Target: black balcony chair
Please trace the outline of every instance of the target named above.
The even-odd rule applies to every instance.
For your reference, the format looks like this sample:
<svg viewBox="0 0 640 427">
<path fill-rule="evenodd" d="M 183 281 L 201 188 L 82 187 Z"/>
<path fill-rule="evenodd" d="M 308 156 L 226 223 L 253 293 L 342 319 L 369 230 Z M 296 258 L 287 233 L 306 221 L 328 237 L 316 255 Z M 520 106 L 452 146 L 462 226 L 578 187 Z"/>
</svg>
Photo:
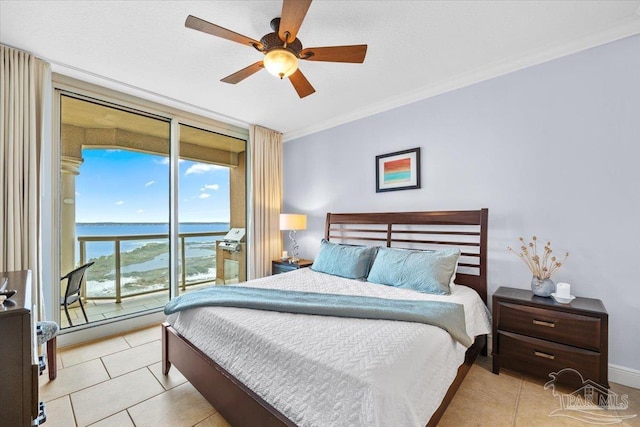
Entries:
<svg viewBox="0 0 640 427">
<path fill-rule="evenodd" d="M 70 326 L 73 326 L 68 310 L 68 305 L 78 302 L 83 313 L 86 322 L 88 323 L 88 319 L 82 303 L 80 294 L 83 278 L 87 269 L 94 264 L 94 262 L 90 262 L 73 270 L 61 278 L 61 281 L 67 279 L 67 285 L 65 295 L 60 298 L 60 304 L 63 306 Z"/>
</svg>

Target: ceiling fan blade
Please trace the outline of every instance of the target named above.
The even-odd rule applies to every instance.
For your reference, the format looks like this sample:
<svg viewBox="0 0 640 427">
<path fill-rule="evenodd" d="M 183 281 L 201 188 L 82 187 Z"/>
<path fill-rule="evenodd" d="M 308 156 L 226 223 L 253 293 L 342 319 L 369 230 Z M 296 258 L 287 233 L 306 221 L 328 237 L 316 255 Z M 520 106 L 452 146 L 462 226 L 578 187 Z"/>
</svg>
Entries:
<svg viewBox="0 0 640 427">
<path fill-rule="evenodd" d="M 255 48 L 261 51 L 265 49 L 262 43 L 258 41 L 232 31 L 196 17 L 189 15 L 186 20 L 185 27 L 200 31 L 235 42 L 247 45 Z"/>
<path fill-rule="evenodd" d="M 314 93 L 316 91 L 299 69 L 295 73 L 288 77 L 294 87 L 300 98 L 303 98 Z"/>
<path fill-rule="evenodd" d="M 283 5 L 280 22 L 278 34 L 281 40 L 290 43 L 296 39 L 299 29 L 310 6 L 312 0 L 284 0 Z M 285 32 L 290 33 L 287 39 Z"/>
<path fill-rule="evenodd" d="M 350 45 L 348 46 L 317 47 L 307 48 L 303 49 L 300 53 L 301 60 L 302 59 L 313 61 L 344 62 L 349 63 L 360 63 L 364 62 L 368 45 Z"/>
<path fill-rule="evenodd" d="M 234 73 L 220 80 L 226 83 L 235 84 L 241 81 L 257 72 L 261 70 L 264 66 L 262 61 L 259 61 Z"/>
</svg>

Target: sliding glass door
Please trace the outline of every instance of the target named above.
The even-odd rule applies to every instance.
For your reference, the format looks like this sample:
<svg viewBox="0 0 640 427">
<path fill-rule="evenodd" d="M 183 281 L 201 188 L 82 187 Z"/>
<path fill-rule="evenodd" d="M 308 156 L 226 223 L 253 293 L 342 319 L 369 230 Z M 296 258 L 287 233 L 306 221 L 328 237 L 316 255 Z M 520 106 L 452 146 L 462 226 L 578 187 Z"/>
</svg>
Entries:
<svg viewBox="0 0 640 427">
<path fill-rule="evenodd" d="M 72 294 L 74 277 L 61 281 L 61 327 L 71 327 L 162 307 L 169 299 L 169 166 L 170 120 L 91 100 L 63 94 L 61 98 L 61 271 L 64 276 L 79 266 L 90 263 L 78 293 Z"/>
<path fill-rule="evenodd" d="M 173 295 L 213 284 L 235 283 L 246 279 L 246 240 L 244 236 L 246 212 L 246 141 L 209 130 L 204 125 L 182 124 L 172 118 L 63 91 L 60 97 L 61 162 L 60 167 L 60 269 L 62 277 L 83 265 L 89 264 L 78 292 L 72 292 L 74 277 L 60 282 L 60 319 L 63 329 L 160 310 Z M 176 231 L 171 231 L 172 215 L 175 215 Z M 170 196 L 174 188 L 176 197 Z"/>
</svg>

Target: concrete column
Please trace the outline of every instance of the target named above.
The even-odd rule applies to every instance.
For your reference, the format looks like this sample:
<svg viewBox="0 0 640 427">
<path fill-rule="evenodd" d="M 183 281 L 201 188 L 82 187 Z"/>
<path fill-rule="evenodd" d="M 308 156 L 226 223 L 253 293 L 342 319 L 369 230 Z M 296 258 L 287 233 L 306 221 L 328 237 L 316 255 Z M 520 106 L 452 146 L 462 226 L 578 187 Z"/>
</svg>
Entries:
<svg viewBox="0 0 640 427">
<path fill-rule="evenodd" d="M 75 178 L 79 173 L 79 168 L 83 160 L 71 157 L 63 156 L 61 162 L 61 242 L 61 274 L 63 275 L 74 269 L 75 265 L 75 245 L 76 241 L 75 226 L 76 218 L 75 195 Z M 65 291 L 64 286 L 60 292 Z"/>
</svg>

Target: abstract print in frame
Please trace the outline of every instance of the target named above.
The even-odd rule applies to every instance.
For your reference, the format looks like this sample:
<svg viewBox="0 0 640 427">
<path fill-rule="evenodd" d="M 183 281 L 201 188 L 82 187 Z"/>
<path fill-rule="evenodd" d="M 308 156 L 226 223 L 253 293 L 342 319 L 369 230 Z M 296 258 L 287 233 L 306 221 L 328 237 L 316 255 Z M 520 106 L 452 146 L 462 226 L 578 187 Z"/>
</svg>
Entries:
<svg viewBox="0 0 640 427">
<path fill-rule="evenodd" d="M 376 156 L 376 192 L 382 192 L 421 188 L 420 181 L 420 147 Z"/>
</svg>

